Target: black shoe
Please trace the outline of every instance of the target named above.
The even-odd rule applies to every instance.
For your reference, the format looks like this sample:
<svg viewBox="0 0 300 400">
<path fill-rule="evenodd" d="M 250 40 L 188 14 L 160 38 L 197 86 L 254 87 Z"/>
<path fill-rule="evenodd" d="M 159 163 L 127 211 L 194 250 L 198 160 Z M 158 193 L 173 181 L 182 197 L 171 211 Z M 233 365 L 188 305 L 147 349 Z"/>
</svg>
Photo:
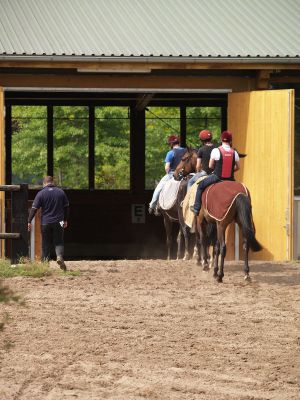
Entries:
<svg viewBox="0 0 300 400">
<path fill-rule="evenodd" d="M 160 210 L 156 207 L 154 211 L 154 215 L 156 216 L 160 216 L 161 214 Z"/>
<path fill-rule="evenodd" d="M 190 210 L 197 216 L 199 215 L 199 210 L 197 210 L 193 207 L 195 206 L 190 206 Z"/>
<path fill-rule="evenodd" d="M 151 216 L 152 213 L 153 215 L 155 211 L 155 208 L 149 207 L 148 212 Z"/>
<path fill-rule="evenodd" d="M 57 259 L 57 263 L 62 270 L 65 271 L 67 270 L 64 260 L 61 256 L 58 256 Z"/>
</svg>

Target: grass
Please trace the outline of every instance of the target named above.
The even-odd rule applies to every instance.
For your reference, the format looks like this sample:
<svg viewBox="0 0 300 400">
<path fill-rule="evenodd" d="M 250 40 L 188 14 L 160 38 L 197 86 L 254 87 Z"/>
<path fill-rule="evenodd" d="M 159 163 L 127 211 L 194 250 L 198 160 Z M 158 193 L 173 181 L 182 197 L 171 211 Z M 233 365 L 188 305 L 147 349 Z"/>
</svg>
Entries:
<svg viewBox="0 0 300 400">
<path fill-rule="evenodd" d="M 67 271 L 65 272 L 59 269 L 50 268 L 49 263 L 33 261 L 22 259 L 19 262 L 19 264 L 11 265 L 10 261 L 6 259 L 0 259 L 0 278 L 7 278 L 19 276 L 38 278 L 48 276 L 58 275 L 65 276 L 76 276 L 80 275 L 80 271 Z"/>
</svg>

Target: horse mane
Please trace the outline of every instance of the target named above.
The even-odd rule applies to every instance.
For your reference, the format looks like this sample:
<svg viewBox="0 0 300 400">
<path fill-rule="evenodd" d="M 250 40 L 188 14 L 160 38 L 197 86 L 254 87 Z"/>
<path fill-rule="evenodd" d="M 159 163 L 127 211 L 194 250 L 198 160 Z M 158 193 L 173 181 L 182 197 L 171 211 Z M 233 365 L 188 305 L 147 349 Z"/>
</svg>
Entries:
<svg viewBox="0 0 300 400">
<path fill-rule="evenodd" d="M 194 153 L 198 152 L 198 149 L 194 148 L 190 146 L 186 146 L 186 149 L 188 153 Z"/>
</svg>

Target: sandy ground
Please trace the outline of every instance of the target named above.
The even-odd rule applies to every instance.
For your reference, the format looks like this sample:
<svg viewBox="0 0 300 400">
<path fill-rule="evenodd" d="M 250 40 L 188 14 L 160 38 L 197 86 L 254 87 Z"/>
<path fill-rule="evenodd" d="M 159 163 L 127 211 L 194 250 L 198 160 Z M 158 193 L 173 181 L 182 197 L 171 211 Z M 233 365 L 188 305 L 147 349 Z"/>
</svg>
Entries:
<svg viewBox="0 0 300 400">
<path fill-rule="evenodd" d="M 25 299 L 26 307 L 15 304 L 0 306 L 0 318 L 5 310 L 11 317 L 0 337 L 0 400 L 123 399 L 178 399 L 233 400 L 300 399 L 300 264 L 284 264 L 256 263 L 251 266 L 252 284 L 244 283 L 241 263 L 226 263 L 224 283 L 218 284 L 212 279 L 212 272 L 205 273 L 193 262 L 153 260 L 91 261 L 69 262 L 68 267 L 81 270 L 80 277 L 60 276 L 36 279 L 18 277 L 6 280 L 6 284 Z"/>
</svg>

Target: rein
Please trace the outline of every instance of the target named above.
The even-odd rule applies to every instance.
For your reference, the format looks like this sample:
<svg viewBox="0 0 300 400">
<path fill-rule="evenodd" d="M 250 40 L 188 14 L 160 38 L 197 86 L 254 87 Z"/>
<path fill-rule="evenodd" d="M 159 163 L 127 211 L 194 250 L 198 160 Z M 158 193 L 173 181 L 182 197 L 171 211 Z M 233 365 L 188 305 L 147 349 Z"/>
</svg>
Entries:
<svg viewBox="0 0 300 400">
<path fill-rule="evenodd" d="M 190 172 L 189 173 L 185 173 L 185 168 L 184 168 L 187 163 L 192 159 L 194 152 L 195 151 L 189 151 L 187 156 L 183 157 L 180 161 L 184 163 L 182 168 L 179 170 L 178 175 L 179 180 L 180 180 L 187 177 L 188 176 Z"/>
</svg>

